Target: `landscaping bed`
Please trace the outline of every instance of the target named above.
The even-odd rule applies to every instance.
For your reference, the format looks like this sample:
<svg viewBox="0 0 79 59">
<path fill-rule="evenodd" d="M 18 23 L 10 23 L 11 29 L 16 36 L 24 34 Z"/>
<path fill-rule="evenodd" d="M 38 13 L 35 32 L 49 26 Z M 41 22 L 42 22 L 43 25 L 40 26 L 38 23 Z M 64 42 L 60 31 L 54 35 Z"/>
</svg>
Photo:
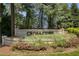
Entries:
<svg viewBox="0 0 79 59">
<path fill-rule="evenodd" d="M 66 55 L 79 55 L 78 52 L 79 54 L 78 48 L 79 50 L 79 37 L 74 34 L 70 33 L 66 33 L 62 34 L 55 33 L 53 34 L 47 34 L 43 35 L 45 34 L 41 35 L 43 34 L 39 35 L 34 35 L 28 36 L 26 39 L 26 37 L 22 39 L 24 40 L 20 41 L 17 41 L 19 42 L 15 43 L 9 47 L 8 47 L 6 51 L 8 50 L 7 54 L 6 52 L 2 53 L 0 53 L 0 55 L 13 55 L 17 56 L 15 55 L 26 56 L 53 56 L 58 55 L 56 56 L 63 55 L 61 56 Z M 0 49 L 3 50 L 1 47 Z M 11 49 L 8 49 L 9 48 Z"/>
</svg>

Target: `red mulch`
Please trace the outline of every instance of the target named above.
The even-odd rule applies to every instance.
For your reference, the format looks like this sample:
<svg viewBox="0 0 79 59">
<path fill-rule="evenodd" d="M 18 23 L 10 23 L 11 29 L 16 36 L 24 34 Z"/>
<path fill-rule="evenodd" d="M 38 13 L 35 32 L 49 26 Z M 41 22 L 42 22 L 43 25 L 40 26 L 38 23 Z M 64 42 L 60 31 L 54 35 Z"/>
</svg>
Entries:
<svg viewBox="0 0 79 59">
<path fill-rule="evenodd" d="M 0 47 L 0 54 L 11 54 L 12 53 L 11 48 L 12 47 L 6 46 L 2 46 L 4 47 Z"/>
</svg>

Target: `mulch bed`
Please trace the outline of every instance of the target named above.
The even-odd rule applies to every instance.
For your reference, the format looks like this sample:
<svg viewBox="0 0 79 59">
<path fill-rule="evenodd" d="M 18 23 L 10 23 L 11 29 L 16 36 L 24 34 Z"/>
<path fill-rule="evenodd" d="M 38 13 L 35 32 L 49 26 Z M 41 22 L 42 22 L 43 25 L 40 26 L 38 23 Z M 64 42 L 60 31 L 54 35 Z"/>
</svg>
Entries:
<svg viewBox="0 0 79 59">
<path fill-rule="evenodd" d="M 3 46 L 1 47 L 0 48 L 0 56 L 1 54 L 6 55 L 38 55 L 36 54 L 41 55 L 43 55 L 53 53 L 58 53 L 54 51 L 57 50 L 49 47 L 48 48 L 48 49 L 44 51 L 26 51 L 28 50 L 22 51 L 17 50 L 19 51 L 12 51 L 12 46 Z M 70 48 L 65 48 L 65 51 L 63 52 L 68 52 L 66 53 L 71 52 L 72 52 L 76 49 L 78 48 L 68 47 Z"/>
<path fill-rule="evenodd" d="M 11 47 L 9 46 L 3 46 L 1 47 L 0 48 L 0 54 L 11 54 L 12 52 Z"/>
<path fill-rule="evenodd" d="M 12 51 L 10 46 L 2 46 L 4 47 L 0 47 L 0 54 L 5 55 L 16 55 L 14 56 L 18 55 L 21 56 L 19 55 L 24 55 L 28 56 L 32 55 L 30 56 L 35 55 L 39 55 L 37 56 L 42 55 L 47 55 L 53 53 L 58 53 L 54 51 L 56 50 L 54 49 L 49 47 L 47 50 L 43 51 L 33 51 L 23 50 L 19 51 L 21 50 Z M 75 48 L 65 48 L 65 51 L 63 52 L 70 52 L 71 50 L 71 52 L 75 50 Z M 61 51 L 61 53 L 62 53 L 62 52 Z"/>
</svg>

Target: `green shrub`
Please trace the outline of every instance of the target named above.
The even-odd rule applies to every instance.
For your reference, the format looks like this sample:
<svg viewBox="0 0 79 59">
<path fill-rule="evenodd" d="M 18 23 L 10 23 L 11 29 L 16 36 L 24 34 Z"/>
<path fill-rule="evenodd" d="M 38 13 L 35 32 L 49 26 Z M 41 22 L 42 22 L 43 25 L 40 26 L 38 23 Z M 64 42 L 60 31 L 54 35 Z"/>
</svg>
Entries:
<svg viewBox="0 0 79 59">
<path fill-rule="evenodd" d="M 71 33 L 73 33 L 77 35 L 78 37 L 79 35 L 79 28 L 67 28 L 66 30 Z"/>
<path fill-rule="evenodd" d="M 74 40 L 72 39 L 76 38 L 76 35 L 72 34 L 61 34 L 55 33 L 57 34 L 49 34 L 43 35 L 45 34 L 41 35 L 35 35 L 29 36 L 26 38 L 24 39 L 29 42 L 32 41 L 32 43 L 31 44 L 35 46 L 52 46 L 53 48 L 62 47 L 70 47 L 71 45 L 66 43 L 70 42 L 70 40 Z M 48 43 L 45 43 L 46 42 Z M 51 42 L 51 43 L 50 44 L 50 42 Z"/>
</svg>

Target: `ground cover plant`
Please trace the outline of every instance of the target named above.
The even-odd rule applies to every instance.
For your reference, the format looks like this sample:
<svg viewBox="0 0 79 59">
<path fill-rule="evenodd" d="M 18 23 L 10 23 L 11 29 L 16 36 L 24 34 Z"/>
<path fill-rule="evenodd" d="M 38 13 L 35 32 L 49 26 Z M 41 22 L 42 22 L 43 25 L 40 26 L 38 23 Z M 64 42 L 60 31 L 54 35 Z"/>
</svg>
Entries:
<svg viewBox="0 0 79 59">
<path fill-rule="evenodd" d="M 58 46 L 65 47 L 67 44 L 69 42 L 75 38 L 76 38 L 76 35 L 72 34 L 60 34 L 56 33 L 54 34 L 49 34 L 43 35 L 45 34 L 41 35 L 34 35 L 26 37 L 25 40 L 30 43 L 31 42 L 33 43 L 31 44 L 38 45 L 42 45 L 46 44 L 52 46 Z"/>
</svg>

